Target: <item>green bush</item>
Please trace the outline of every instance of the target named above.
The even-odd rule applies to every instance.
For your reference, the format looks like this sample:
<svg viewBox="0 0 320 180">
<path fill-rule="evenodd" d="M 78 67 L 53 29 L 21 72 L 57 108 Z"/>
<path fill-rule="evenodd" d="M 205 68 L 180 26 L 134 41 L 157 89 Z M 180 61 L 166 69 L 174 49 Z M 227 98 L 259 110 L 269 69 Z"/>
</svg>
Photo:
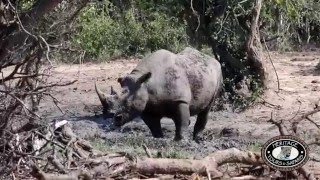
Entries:
<svg viewBox="0 0 320 180">
<path fill-rule="evenodd" d="M 118 13 L 114 10 L 115 8 L 103 10 L 92 5 L 90 5 L 82 12 L 77 21 L 79 28 L 73 39 L 73 44 L 86 51 L 87 55 L 100 60 L 105 60 L 109 58 L 123 56 L 134 56 L 143 54 L 163 48 L 176 52 L 184 48 L 187 44 L 187 36 L 185 32 L 185 26 L 180 23 L 179 25 L 177 18 L 173 17 L 169 17 L 165 14 L 160 12 L 147 12 L 151 14 L 143 14 L 147 20 L 142 20 L 138 15 L 144 12 L 142 11 L 138 12 L 134 7 L 122 13 Z M 109 12 L 115 12 L 118 16 L 115 15 Z"/>
</svg>

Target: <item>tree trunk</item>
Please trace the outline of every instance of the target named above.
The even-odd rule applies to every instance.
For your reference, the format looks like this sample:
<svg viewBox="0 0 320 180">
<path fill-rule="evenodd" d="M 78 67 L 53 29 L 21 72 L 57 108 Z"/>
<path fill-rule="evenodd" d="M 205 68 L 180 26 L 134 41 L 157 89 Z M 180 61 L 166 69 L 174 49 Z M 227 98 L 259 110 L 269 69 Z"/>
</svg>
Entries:
<svg viewBox="0 0 320 180">
<path fill-rule="evenodd" d="M 247 59 L 249 64 L 251 68 L 251 72 L 253 72 L 253 74 L 257 75 L 259 80 L 261 80 L 262 86 L 266 85 L 267 74 L 266 67 L 263 56 L 262 51 L 262 46 L 260 41 L 259 24 L 259 20 L 260 12 L 263 0 L 255 0 L 255 6 L 252 11 L 251 17 L 251 21 L 250 30 L 247 42 L 246 43 Z"/>
</svg>

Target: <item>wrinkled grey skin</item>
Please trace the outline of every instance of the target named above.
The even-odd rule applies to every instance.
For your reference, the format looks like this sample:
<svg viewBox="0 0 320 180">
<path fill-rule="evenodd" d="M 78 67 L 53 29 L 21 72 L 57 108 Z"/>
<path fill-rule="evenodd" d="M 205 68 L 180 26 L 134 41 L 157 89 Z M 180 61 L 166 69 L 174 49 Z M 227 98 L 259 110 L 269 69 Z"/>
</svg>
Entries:
<svg viewBox="0 0 320 180">
<path fill-rule="evenodd" d="M 206 125 L 210 108 L 213 102 L 218 95 L 222 87 L 223 80 L 220 63 L 215 59 L 209 56 L 205 55 L 194 49 L 188 48 L 177 54 L 176 54 L 166 50 L 159 50 L 144 58 L 130 74 L 123 78 L 119 78 L 118 81 L 123 89 L 120 94 L 113 95 L 113 99 L 119 99 L 113 104 L 117 104 L 117 110 L 114 119 L 114 124 L 120 126 L 132 120 L 138 116 L 140 116 L 149 128 L 153 136 L 157 138 L 163 137 L 160 121 L 163 117 L 167 117 L 173 119 L 176 129 L 175 140 L 182 140 L 190 122 L 190 116 L 198 115 L 195 125 L 192 139 L 196 140 L 199 133 L 203 131 Z M 111 95 L 108 98 L 100 99 L 105 109 L 111 109 L 106 101 L 110 101 Z"/>
</svg>

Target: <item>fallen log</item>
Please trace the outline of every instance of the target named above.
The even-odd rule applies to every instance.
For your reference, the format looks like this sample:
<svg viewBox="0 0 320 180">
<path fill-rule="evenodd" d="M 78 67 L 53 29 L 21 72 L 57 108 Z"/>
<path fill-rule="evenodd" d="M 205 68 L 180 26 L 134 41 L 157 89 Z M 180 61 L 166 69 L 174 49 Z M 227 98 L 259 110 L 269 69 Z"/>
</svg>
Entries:
<svg viewBox="0 0 320 180">
<path fill-rule="evenodd" d="M 229 163 L 241 163 L 253 165 L 260 165 L 264 164 L 260 155 L 255 153 L 243 151 L 239 150 L 235 148 L 230 149 L 218 151 L 200 160 L 186 159 L 179 159 L 157 158 L 134 158 L 130 157 L 125 154 L 117 154 L 102 156 L 95 158 L 90 159 L 85 162 L 92 167 L 95 166 L 100 166 L 105 164 L 104 169 L 100 168 L 100 173 L 105 174 L 112 175 L 111 171 L 112 172 L 128 171 L 129 170 L 136 172 L 140 174 L 150 175 L 161 174 L 172 174 L 170 175 L 179 174 L 191 175 L 194 173 L 205 176 L 210 174 L 211 178 L 215 178 L 222 177 L 223 173 L 218 170 L 218 167 L 224 164 Z M 42 177 L 37 179 L 45 180 L 49 180 L 53 178 L 54 174 L 47 174 L 43 172 L 39 171 L 40 175 L 36 175 L 35 177 Z M 70 173 L 69 178 L 73 179 L 79 176 L 79 173 Z M 56 179 L 67 178 L 69 174 L 60 175 L 58 173 Z M 91 174 L 91 176 L 95 176 L 95 174 Z M 89 178 L 88 174 L 85 175 Z"/>
</svg>

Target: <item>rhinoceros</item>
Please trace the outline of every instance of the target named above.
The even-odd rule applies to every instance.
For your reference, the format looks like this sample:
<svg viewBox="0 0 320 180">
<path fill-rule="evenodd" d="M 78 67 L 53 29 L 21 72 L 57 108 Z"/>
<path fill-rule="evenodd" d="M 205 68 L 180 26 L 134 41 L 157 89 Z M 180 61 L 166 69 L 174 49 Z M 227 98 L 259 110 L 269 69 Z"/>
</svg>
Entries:
<svg viewBox="0 0 320 180">
<path fill-rule="evenodd" d="M 197 115 L 193 133 L 193 139 L 197 140 L 199 133 L 203 131 L 207 123 L 210 107 L 221 91 L 223 82 L 221 67 L 220 63 L 214 58 L 204 54 L 192 48 L 186 47 L 181 53 L 176 54 L 164 49 L 158 50 L 142 59 L 134 69 L 127 76 L 117 78 L 123 92 L 117 94 L 113 89 L 111 95 L 106 97 L 96 85 L 96 91 L 103 106 L 104 111 L 109 113 L 115 110 L 114 120 L 114 125 L 121 126 L 139 116 L 149 128 L 153 137 L 158 138 L 163 137 L 160 120 L 164 117 L 170 118 L 174 121 L 176 130 L 174 140 L 178 141 L 184 138 L 187 129 L 190 123 L 190 116 Z"/>
</svg>

